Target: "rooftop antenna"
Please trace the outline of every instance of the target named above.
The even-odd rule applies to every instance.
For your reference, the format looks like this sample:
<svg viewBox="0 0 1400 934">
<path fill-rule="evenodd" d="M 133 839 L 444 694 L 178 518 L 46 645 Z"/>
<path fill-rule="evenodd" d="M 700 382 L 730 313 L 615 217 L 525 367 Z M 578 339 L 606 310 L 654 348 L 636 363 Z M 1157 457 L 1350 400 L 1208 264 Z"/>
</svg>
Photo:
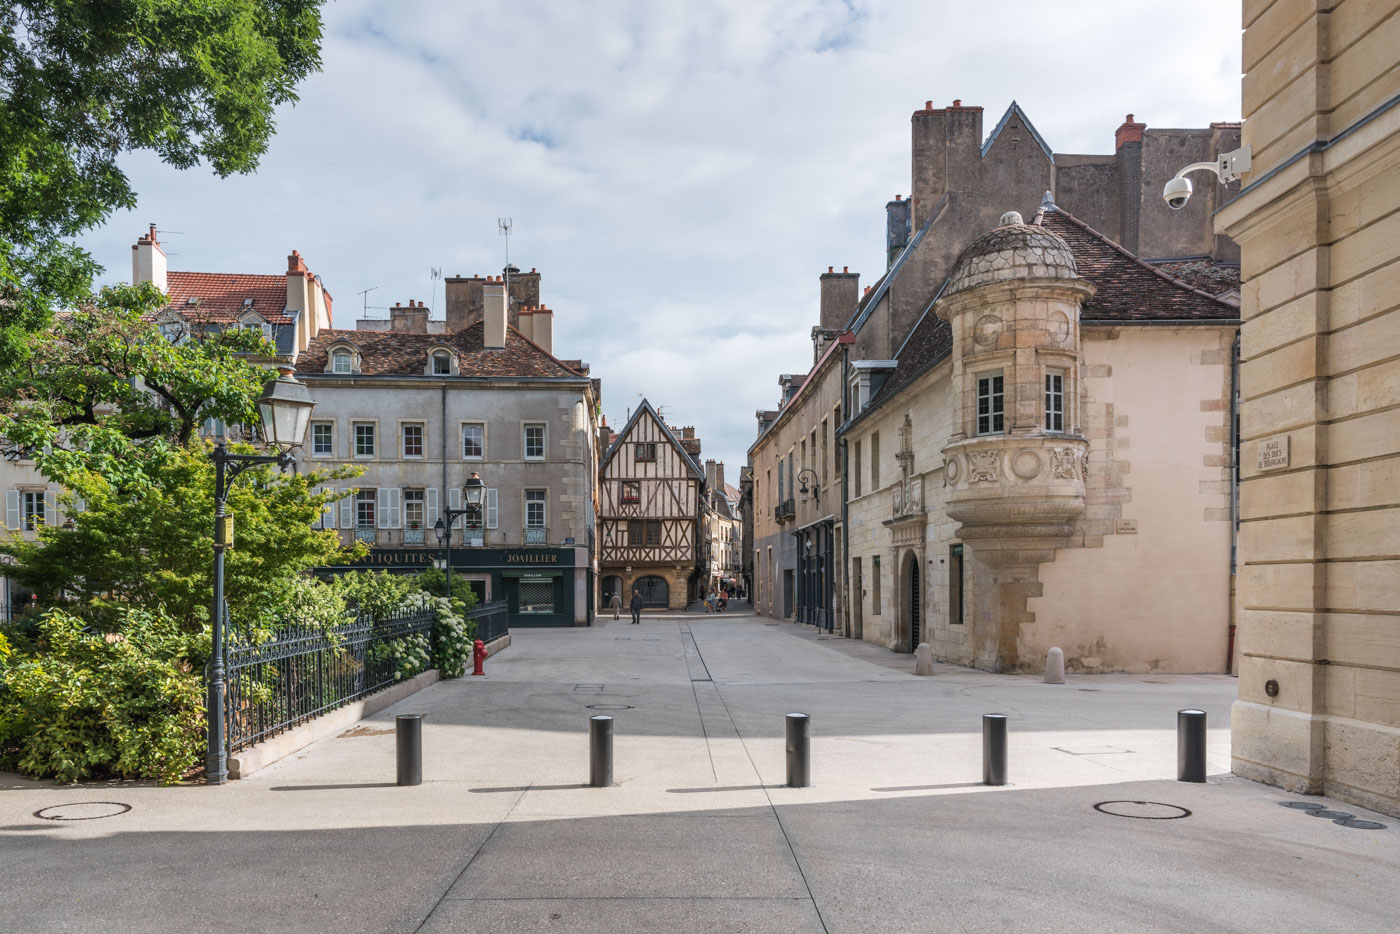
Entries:
<svg viewBox="0 0 1400 934">
<path fill-rule="evenodd" d="M 379 288 L 378 285 L 358 292 L 355 294 L 360 294 L 363 298 L 363 304 L 362 317 L 367 319 L 367 312 L 368 308 L 367 303 L 368 299 L 367 297 L 369 293 Z"/>
<path fill-rule="evenodd" d="M 504 291 L 506 308 L 508 314 L 510 303 L 510 294 L 509 290 L 510 280 L 509 239 L 513 225 L 511 217 L 498 218 L 499 234 L 505 237 L 505 267 L 503 271 L 505 286 Z"/>
<path fill-rule="evenodd" d="M 430 267 L 430 280 L 432 283 L 430 291 L 430 316 L 435 313 L 436 287 L 435 281 L 443 278 L 442 267 Z"/>
</svg>

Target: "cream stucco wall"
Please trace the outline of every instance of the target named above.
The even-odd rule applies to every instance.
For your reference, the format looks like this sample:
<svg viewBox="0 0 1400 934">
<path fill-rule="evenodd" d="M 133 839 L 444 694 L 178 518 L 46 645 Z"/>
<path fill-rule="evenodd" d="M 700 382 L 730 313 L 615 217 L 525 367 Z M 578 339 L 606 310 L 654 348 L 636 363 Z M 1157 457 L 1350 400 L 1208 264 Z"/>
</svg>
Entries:
<svg viewBox="0 0 1400 934">
<path fill-rule="evenodd" d="M 1086 514 L 1079 520 L 1076 547 L 1057 549 L 1054 560 L 1039 567 L 1043 596 L 1028 600 L 1036 623 L 1022 627 L 1021 658 L 1042 660 L 1051 645 L 1064 649 L 1068 669 L 1115 671 L 1224 672 L 1230 619 L 1230 549 L 1228 404 L 1232 328 L 1084 327 L 1081 406 L 1090 447 L 1090 475 L 1086 485 Z"/>
</svg>

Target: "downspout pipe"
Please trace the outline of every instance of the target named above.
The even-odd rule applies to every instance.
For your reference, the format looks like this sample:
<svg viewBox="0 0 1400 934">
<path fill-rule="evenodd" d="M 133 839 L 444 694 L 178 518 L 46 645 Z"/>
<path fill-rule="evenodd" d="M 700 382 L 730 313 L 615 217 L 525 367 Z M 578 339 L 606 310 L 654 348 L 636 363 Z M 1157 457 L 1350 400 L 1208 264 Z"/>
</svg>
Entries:
<svg viewBox="0 0 1400 934">
<path fill-rule="evenodd" d="M 1237 332 L 1232 346 L 1229 417 L 1230 458 L 1229 511 L 1231 534 L 1227 655 L 1225 662 L 1225 674 L 1233 674 L 1237 622 L 1236 617 L 1236 589 L 1238 553 L 1239 507 L 1239 414 L 1240 338 Z"/>
<path fill-rule="evenodd" d="M 848 443 L 843 435 L 840 443 L 842 468 L 841 475 L 841 485 L 842 549 L 841 558 L 843 605 L 843 635 L 848 638 L 853 637 L 850 595 L 850 578 L 848 496 L 849 468 Z M 846 422 L 850 419 L 848 392 L 849 388 L 848 358 L 849 354 L 849 345 L 844 345 L 842 351 L 842 366 L 841 373 L 842 385 L 843 415 Z"/>
<path fill-rule="evenodd" d="M 441 385 L 441 447 L 442 475 L 441 488 L 439 494 L 439 516 L 445 516 L 448 508 L 448 473 L 447 440 L 448 433 L 447 416 L 447 384 L 445 380 Z M 450 526 L 447 531 L 450 536 L 451 531 Z"/>
</svg>

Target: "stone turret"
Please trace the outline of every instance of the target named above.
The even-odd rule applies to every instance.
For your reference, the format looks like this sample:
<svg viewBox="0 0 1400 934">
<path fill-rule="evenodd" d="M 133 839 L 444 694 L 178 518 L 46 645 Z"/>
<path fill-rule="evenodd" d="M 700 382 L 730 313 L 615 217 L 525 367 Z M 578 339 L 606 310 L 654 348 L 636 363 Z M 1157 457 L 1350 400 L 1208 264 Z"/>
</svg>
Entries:
<svg viewBox="0 0 1400 934">
<path fill-rule="evenodd" d="M 1085 481 L 1088 447 L 1078 425 L 1079 316 L 1081 304 L 1094 294 L 1095 287 L 1078 276 L 1071 250 L 1062 238 L 1041 226 L 1025 224 L 1017 212 L 1009 212 L 998 227 L 973 242 L 958 259 L 935 312 L 950 323 L 954 338 L 952 383 L 958 417 L 944 450 L 950 517 L 961 523 L 958 535 L 988 572 L 988 586 L 976 588 L 982 603 L 976 618 L 989 621 L 977 634 L 978 667 L 1013 671 L 1017 666 L 1019 626 L 1035 621 L 1027 609 L 1027 597 L 1039 595 L 1038 564 L 1053 559 L 1055 548 L 1066 545 L 1085 506 Z"/>
</svg>

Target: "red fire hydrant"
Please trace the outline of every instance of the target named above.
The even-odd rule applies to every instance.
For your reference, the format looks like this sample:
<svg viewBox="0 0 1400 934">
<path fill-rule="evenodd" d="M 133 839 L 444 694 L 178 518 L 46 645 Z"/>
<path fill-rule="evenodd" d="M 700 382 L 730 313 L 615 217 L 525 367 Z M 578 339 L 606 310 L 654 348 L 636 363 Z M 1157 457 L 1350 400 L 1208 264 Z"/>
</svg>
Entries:
<svg viewBox="0 0 1400 934">
<path fill-rule="evenodd" d="M 484 675 L 483 664 L 488 655 L 485 644 L 482 640 L 475 640 L 473 649 L 474 667 L 472 674 L 476 676 Z"/>
</svg>

